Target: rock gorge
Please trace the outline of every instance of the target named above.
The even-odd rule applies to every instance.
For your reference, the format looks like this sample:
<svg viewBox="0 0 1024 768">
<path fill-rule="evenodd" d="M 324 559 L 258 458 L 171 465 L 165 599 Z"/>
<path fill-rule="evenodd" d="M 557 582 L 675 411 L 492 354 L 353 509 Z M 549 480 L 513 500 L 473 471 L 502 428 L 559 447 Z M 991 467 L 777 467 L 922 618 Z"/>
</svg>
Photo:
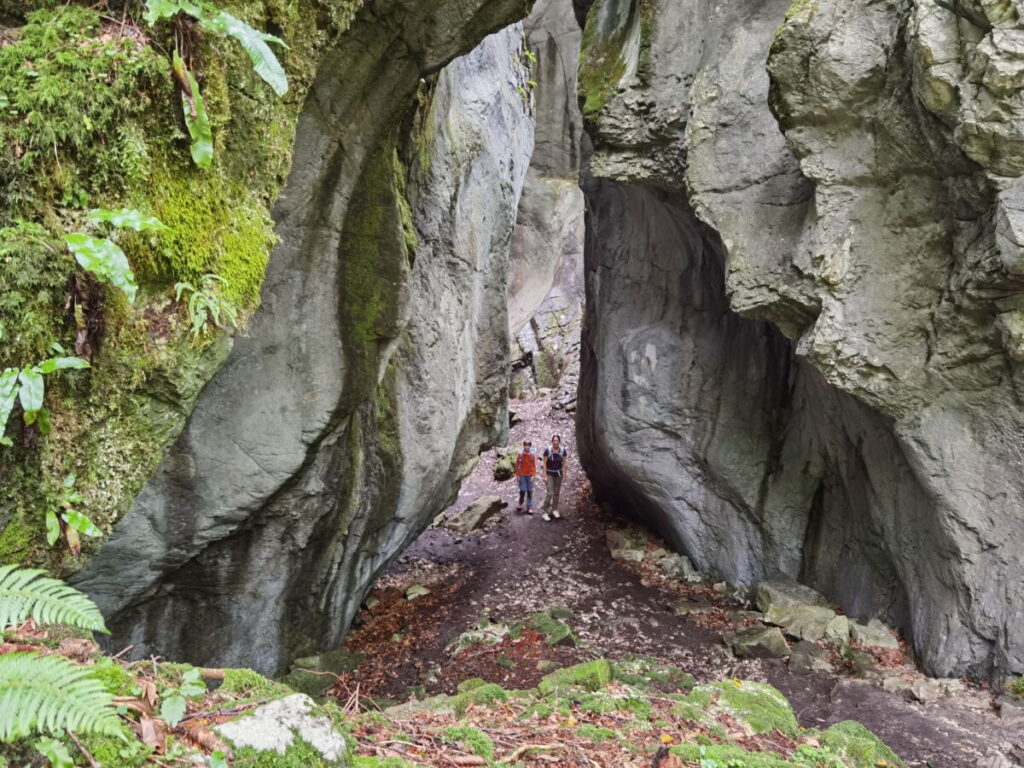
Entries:
<svg viewBox="0 0 1024 768">
<path fill-rule="evenodd" d="M 184 660 L 277 672 L 298 656 L 338 646 L 366 592 L 386 567 L 449 502 L 480 451 L 505 440 L 511 363 L 529 357 L 525 386 L 555 387 L 573 404 L 578 349 L 577 450 L 599 498 L 656 529 L 699 567 L 743 587 L 777 571 L 800 578 L 855 617 L 879 617 L 901 628 L 928 673 L 1000 679 L 1024 673 L 1024 417 L 1020 401 L 1024 359 L 1020 90 L 1024 85 L 1024 7 L 1011 0 L 870 1 L 540 0 L 531 10 L 519 2 L 373 0 L 344 4 L 347 20 L 323 52 L 300 111 L 288 179 L 273 212 L 276 236 L 257 313 L 191 407 L 201 380 L 174 407 L 191 413 L 144 487 L 122 492 L 131 508 L 72 581 L 99 602 L 120 644 Z"/>
</svg>

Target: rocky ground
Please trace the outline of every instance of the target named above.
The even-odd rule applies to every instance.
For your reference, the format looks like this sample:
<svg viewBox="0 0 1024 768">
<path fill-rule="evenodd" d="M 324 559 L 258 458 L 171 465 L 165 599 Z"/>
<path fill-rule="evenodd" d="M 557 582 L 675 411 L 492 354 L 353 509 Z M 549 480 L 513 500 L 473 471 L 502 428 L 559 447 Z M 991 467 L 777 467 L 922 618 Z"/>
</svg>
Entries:
<svg viewBox="0 0 1024 768">
<path fill-rule="evenodd" d="M 876 654 L 870 680 L 856 679 L 854 666 L 832 651 L 832 672 L 798 673 L 780 658 L 738 659 L 724 646 L 721 636 L 758 621 L 727 589 L 670 578 L 645 562 L 627 562 L 611 557 L 608 530 L 628 529 L 626 522 L 591 502 L 588 483 L 572 462 L 563 493 L 563 520 L 550 522 L 514 513 L 514 482 L 492 479 L 498 452 L 488 452 L 463 486 L 458 500 L 442 517 L 455 515 L 482 496 L 495 495 L 510 503 L 481 530 L 463 534 L 438 525 L 425 532 L 378 585 L 347 644 L 348 650 L 366 654 L 356 671 L 341 678 L 333 690 L 343 698 L 354 693 L 396 699 L 456 691 L 459 682 L 475 677 L 510 688 L 534 687 L 552 668 L 603 657 L 615 659 L 641 654 L 684 669 L 701 683 L 736 678 L 770 683 L 789 697 L 801 727 L 820 728 L 845 720 L 858 720 L 877 734 L 910 765 L 953 768 L 981 765 L 1004 768 L 1024 762 L 1024 721 L 998 716 L 991 693 L 970 683 L 942 686 L 928 684 L 900 650 Z M 515 640 L 507 636 L 498 643 L 453 654 L 452 645 L 464 633 L 479 627 L 502 627 L 549 610 L 554 606 L 566 607 L 565 620 L 580 642 L 548 645 L 541 627 L 526 627 Z M 572 417 L 540 400 L 513 403 L 518 420 L 510 434 L 514 445 L 526 437 L 543 446 L 554 431 L 563 434 L 572 455 Z M 672 609 L 682 603 L 709 606 L 684 617 Z M 923 693 L 915 698 L 911 685 Z"/>
</svg>

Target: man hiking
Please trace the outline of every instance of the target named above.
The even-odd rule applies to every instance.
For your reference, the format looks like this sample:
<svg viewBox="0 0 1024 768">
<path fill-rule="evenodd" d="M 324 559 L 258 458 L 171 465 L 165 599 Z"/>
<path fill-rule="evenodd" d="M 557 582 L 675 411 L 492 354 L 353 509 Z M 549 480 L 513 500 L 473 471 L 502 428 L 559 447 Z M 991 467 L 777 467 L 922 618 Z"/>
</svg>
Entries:
<svg viewBox="0 0 1024 768">
<path fill-rule="evenodd" d="M 523 507 L 524 497 L 526 502 L 525 513 L 532 515 L 534 479 L 537 471 L 536 455 L 532 451 L 532 442 L 526 439 L 523 443 L 522 451 L 517 455 L 515 463 L 515 472 L 517 479 L 519 491 L 519 499 L 516 511 L 520 513 L 524 511 Z"/>
<path fill-rule="evenodd" d="M 543 519 L 549 522 L 552 518 L 560 520 L 559 505 L 559 498 L 563 479 L 567 466 L 567 450 L 561 446 L 561 436 L 556 434 L 551 437 L 551 447 L 545 449 L 543 455 L 544 470 L 547 484 L 543 506 Z"/>
</svg>

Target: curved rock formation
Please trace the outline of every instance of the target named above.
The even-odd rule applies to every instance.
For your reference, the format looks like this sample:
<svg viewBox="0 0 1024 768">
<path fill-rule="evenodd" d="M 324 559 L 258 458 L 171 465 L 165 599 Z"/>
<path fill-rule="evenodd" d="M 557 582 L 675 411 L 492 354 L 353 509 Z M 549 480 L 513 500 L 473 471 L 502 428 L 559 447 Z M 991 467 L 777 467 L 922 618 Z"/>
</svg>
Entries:
<svg viewBox="0 0 1024 768">
<path fill-rule="evenodd" d="M 803 578 L 855 615 L 878 615 L 901 626 L 929 672 L 1005 676 L 1024 672 L 1024 463 L 1024 412 L 1018 398 L 1021 290 L 1016 181 L 1018 143 L 1014 129 L 1017 16 L 1010 3 L 959 3 L 960 17 L 930 2 L 743 2 L 678 4 L 600 0 L 588 13 L 581 72 L 584 111 L 595 148 L 588 185 L 587 300 L 581 404 L 581 449 L 596 489 L 651 521 L 699 564 L 744 585 L 776 570 Z"/>
<path fill-rule="evenodd" d="M 134 643 L 138 652 L 274 671 L 294 656 L 338 645 L 364 593 L 385 565 L 443 508 L 480 450 L 505 435 L 508 334 L 505 304 L 508 250 L 517 202 L 532 149 L 532 123 L 520 93 L 529 74 L 521 66 L 521 29 L 503 30 L 432 80 L 420 80 L 524 12 L 522 2 L 491 2 L 379 2 L 363 8 L 322 65 L 300 120 L 291 175 L 276 216 L 281 243 L 270 260 L 261 308 L 224 367 L 204 390 L 185 430 L 106 544 L 75 581 L 99 602 L 119 641 Z"/>
</svg>

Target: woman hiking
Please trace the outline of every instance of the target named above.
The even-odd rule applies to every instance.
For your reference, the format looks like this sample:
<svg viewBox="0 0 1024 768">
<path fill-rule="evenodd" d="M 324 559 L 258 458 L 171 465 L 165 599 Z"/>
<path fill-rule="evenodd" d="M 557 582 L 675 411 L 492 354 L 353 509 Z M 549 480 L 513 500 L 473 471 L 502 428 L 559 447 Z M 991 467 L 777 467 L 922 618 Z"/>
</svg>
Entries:
<svg viewBox="0 0 1024 768">
<path fill-rule="evenodd" d="M 525 513 L 532 516 L 533 490 L 534 478 L 537 471 L 536 455 L 532 453 L 532 442 L 526 439 L 523 443 L 522 451 L 517 456 L 515 463 L 515 472 L 517 479 L 519 491 L 519 499 L 516 511 L 521 514 L 524 510 L 523 508 L 524 496 L 526 501 Z"/>
<path fill-rule="evenodd" d="M 559 498 L 563 479 L 567 466 L 567 450 L 561 446 L 561 438 L 559 434 L 554 434 L 551 439 L 551 447 L 545 449 L 543 455 L 544 470 L 547 484 L 544 501 L 542 507 L 544 520 L 560 519 L 559 507 Z"/>
</svg>

